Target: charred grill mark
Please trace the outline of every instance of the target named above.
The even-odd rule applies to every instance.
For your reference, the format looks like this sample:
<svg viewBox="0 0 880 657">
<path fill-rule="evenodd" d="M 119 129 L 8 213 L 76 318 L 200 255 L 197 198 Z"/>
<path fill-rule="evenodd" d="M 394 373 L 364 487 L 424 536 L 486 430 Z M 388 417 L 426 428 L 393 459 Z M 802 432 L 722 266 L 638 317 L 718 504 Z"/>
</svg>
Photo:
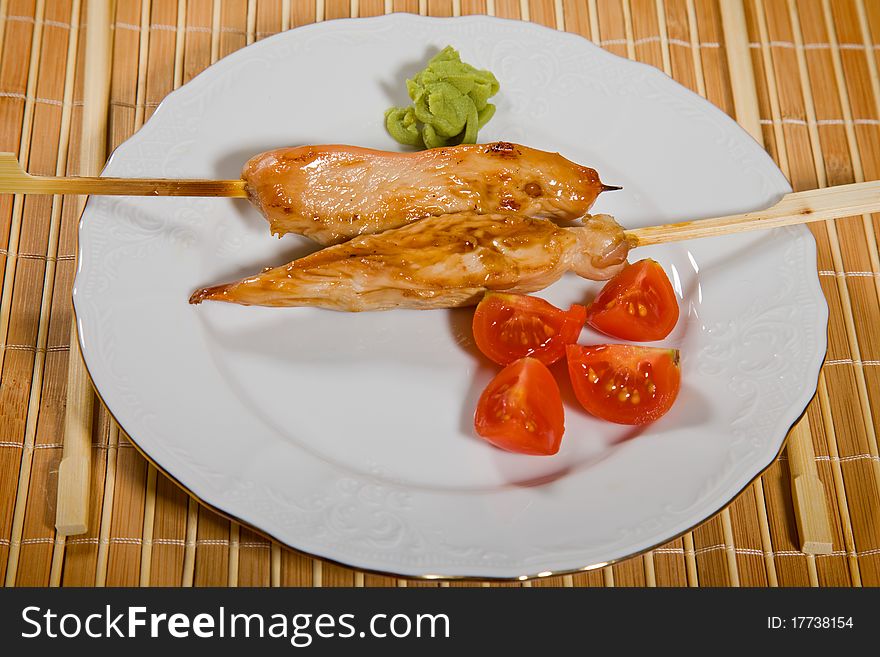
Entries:
<svg viewBox="0 0 880 657">
<path fill-rule="evenodd" d="M 519 154 L 514 144 L 507 142 L 497 142 L 490 145 L 489 146 L 486 152 L 489 154 L 494 154 L 503 157 L 515 157 Z"/>
<path fill-rule="evenodd" d="M 542 188 L 539 184 L 534 182 L 529 182 L 531 183 L 526 184 L 524 188 L 525 193 L 529 196 L 535 198 L 542 196 L 543 192 Z"/>
<path fill-rule="evenodd" d="M 315 151 L 311 149 L 304 151 L 296 149 L 293 151 L 284 153 L 279 156 L 279 160 L 286 165 L 294 165 L 307 163 L 315 159 L 316 155 Z"/>
</svg>

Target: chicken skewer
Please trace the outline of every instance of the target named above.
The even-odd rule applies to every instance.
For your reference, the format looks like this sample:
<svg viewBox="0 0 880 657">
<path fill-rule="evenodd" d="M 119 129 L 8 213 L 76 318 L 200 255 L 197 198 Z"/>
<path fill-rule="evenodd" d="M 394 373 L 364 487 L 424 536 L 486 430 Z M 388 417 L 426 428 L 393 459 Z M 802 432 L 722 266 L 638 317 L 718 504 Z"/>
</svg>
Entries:
<svg viewBox="0 0 880 657">
<path fill-rule="evenodd" d="M 467 213 L 430 218 L 379 234 L 356 238 L 234 283 L 196 290 L 189 302 L 212 300 L 251 305 L 286 306 L 314 306 L 348 311 L 381 310 L 393 308 L 443 308 L 472 305 L 488 290 L 527 293 L 549 286 L 569 270 L 591 280 L 607 280 L 624 267 L 629 249 L 638 246 L 857 215 L 880 210 L 880 181 L 789 194 L 773 207 L 759 212 L 624 231 L 609 215 L 588 216 L 582 227 L 564 228 L 545 220 L 512 215 L 478 215 Z"/>
<path fill-rule="evenodd" d="M 271 231 L 279 235 L 290 232 L 304 235 L 324 245 L 339 243 L 359 235 L 376 233 L 428 217 L 464 212 L 479 214 L 506 213 L 568 221 L 584 216 L 602 191 L 620 189 L 602 184 L 596 171 L 571 162 L 560 155 L 505 142 L 486 144 L 467 144 L 408 153 L 394 153 L 347 146 L 307 146 L 270 151 L 251 158 L 242 171 L 252 201 L 270 222 Z"/>
<path fill-rule="evenodd" d="M 189 302 L 196 304 L 208 299 L 250 305 L 285 306 L 313 306 L 346 311 L 383 310 L 395 308 L 431 309 L 474 305 L 488 290 L 528 293 L 547 287 L 569 270 L 596 281 L 610 278 L 624 266 L 629 246 L 622 229 L 607 214 L 587 218 L 583 226 L 563 229 L 550 221 L 511 214 L 482 215 L 463 213 L 430 218 L 383 233 L 359 237 L 230 284 L 204 288 L 193 293 Z"/>
<path fill-rule="evenodd" d="M 190 180 L 87 177 L 75 178 L 32 176 L 24 172 L 12 153 L 0 153 L 0 192 L 58 194 L 146 195 L 247 197 L 265 215 L 274 234 L 296 233 L 305 235 L 323 245 L 339 243 L 358 235 L 374 233 L 405 225 L 421 218 L 467 211 L 479 214 L 508 212 L 567 221 L 583 217 L 601 192 L 620 188 L 604 185 L 595 170 L 573 163 L 560 155 L 505 142 L 461 145 L 408 153 L 388 152 L 343 145 L 311 146 L 278 149 L 255 156 L 244 167 L 241 180 Z"/>
</svg>

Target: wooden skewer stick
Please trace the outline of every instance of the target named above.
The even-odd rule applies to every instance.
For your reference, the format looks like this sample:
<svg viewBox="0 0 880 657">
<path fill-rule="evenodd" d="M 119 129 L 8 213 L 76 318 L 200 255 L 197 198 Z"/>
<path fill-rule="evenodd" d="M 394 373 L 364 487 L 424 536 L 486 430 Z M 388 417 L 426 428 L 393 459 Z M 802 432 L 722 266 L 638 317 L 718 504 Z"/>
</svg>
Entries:
<svg viewBox="0 0 880 657">
<path fill-rule="evenodd" d="M 244 180 L 155 179 L 96 177 L 65 177 L 33 176 L 24 171 L 13 153 L 0 153 L 0 193 L 63 194 L 144 196 L 156 196 L 247 197 Z"/>
<path fill-rule="evenodd" d="M 835 219 L 880 211 L 880 181 L 869 181 L 787 194 L 777 204 L 765 209 L 741 214 L 627 230 L 626 235 L 638 246 L 644 246 L 684 240 L 718 236 L 753 230 L 775 228 L 797 224 Z"/>
</svg>

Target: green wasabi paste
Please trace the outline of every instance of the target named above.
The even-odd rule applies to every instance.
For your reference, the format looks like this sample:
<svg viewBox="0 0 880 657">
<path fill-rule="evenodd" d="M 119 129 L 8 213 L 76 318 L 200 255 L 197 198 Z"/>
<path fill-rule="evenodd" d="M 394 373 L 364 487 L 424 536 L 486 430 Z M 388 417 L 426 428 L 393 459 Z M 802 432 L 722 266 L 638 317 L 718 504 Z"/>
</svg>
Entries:
<svg viewBox="0 0 880 657">
<path fill-rule="evenodd" d="M 476 143 L 478 131 L 494 116 L 495 106 L 487 101 L 499 91 L 499 83 L 493 74 L 486 70 L 479 70 L 461 61 L 459 54 L 452 46 L 448 46 L 430 60 L 425 68 L 413 78 L 406 81 L 407 89 L 413 104 L 407 107 L 392 107 L 385 112 L 386 128 L 393 138 L 402 144 L 424 148 L 434 148 L 463 143 Z"/>
</svg>

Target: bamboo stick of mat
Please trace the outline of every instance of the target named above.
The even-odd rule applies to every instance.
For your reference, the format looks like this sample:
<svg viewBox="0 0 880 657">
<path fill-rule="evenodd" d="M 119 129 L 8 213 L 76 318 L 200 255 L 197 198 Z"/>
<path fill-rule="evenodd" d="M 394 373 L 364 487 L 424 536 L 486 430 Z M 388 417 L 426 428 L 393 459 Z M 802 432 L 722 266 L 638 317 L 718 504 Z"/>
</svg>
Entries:
<svg viewBox="0 0 880 657">
<path fill-rule="evenodd" d="M 13 313 L 16 275 L 20 258 L 12 255 L 19 253 L 26 236 L 25 200 L 21 195 L 12 199 L 11 212 L 9 216 L 7 246 L 5 251 L 2 292 L 0 296 L 0 416 L 3 420 L 0 424 L 0 431 L 7 432 L 8 407 L 1 402 L 10 372 L 9 361 L 10 333 L 14 328 Z M 38 88 L 40 54 L 43 47 L 46 3 L 42 0 L 32 4 L 33 28 L 30 35 L 30 47 L 26 49 L 20 41 L 22 60 L 27 57 L 26 71 L 19 78 L 19 83 L 26 85 L 23 111 L 19 119 L 21 128 L 15 131 L 22 161 L 31 162 L 32 144 L 37 122 L 34 97 Z M 17 582 L 27 510 L 28 492 L 30 488 L 32 468 L 36 446 L 36 431 L 28 431 L 26 417 L 24 417 L 25 431 L 17 469 L 18 475 L 15 489 L 12 495 L 11 522 L 7 541 L 8 549 L 3 581 L 5 586 L 14 586 Z M 0 7 L 0 18 L 5 23 L 8 19 L 5 7 Z M 13 481 L 11 477 L 3 480 L 3 484 Z M 10 516 L 0 511 L 0 515 Z M 12 137 L 7 131 L 7 138 Z"/>
<path fill-rule="evenodd" d="M 67 536 L 84 533 L 87 529 L 91 464 L 92 417 L 95 398 L 79 346 L 75 319 L 71 326 L 67 389 L 67 399 L 62 459 L 59 467 L 56 518 L 56 529 L 60 535 Z M 106 160 L 106 128 L 109 103 L 111 50 L 111 21 L 113 0 L 91 0 L 88 4 L 86 43 L 81 168 L 85 173 L 97 173 Z"/>
<path fill-rule="evenodd" d="M 802 551 L 807 554 L 828 554 L 832 552 L 832 537 L 823 485 L 819 477 L 814 455 L 811 435 L 804 431 L 793 431 L 788 440 L 787 451 L 791 467 L 792 491 L 797 525 L 800 537 Z M 731 0 L 719 3 L 735 109 L 737 119 L 758 142 L 763 144 L 763 135 L 760 123 L 759 105 L 753 71 L 743 2 Z M 868 198 L 878 196 L 878 191 L 868 191 Z M 863 213 L 854 210 L 850 215 Z M 788 195 L 778 206 L 793 195 Z M 821 196 L 812 199 L 820 200 Z"/>
</svg>

